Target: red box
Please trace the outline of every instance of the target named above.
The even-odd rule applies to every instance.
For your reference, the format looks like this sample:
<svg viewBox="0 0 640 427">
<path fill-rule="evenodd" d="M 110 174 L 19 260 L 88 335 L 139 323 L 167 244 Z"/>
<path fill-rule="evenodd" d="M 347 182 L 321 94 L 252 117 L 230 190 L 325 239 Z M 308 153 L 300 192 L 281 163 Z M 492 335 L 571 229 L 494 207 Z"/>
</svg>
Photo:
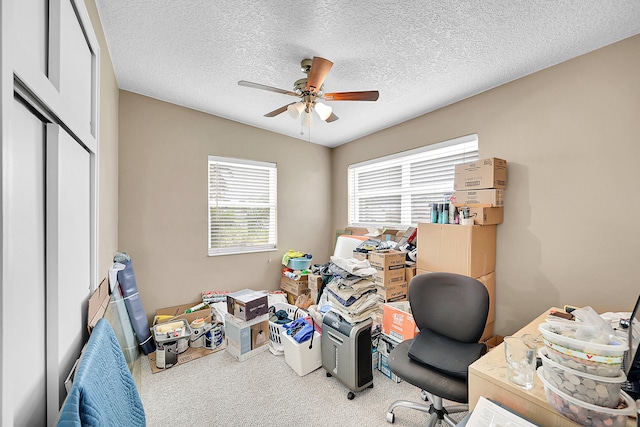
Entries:
<svg viewBox="0 0 640 427">
<path fill-rule="evenodd" d="M 410 309 L 410 305 L 408 301 L 403 301 L 401 302 L 397 302 L 385 303 L 383 307 L 383 333 L 398 341 L 402 341 L 414 338 L 417 334 L 419 332 Z"/>
</svg>

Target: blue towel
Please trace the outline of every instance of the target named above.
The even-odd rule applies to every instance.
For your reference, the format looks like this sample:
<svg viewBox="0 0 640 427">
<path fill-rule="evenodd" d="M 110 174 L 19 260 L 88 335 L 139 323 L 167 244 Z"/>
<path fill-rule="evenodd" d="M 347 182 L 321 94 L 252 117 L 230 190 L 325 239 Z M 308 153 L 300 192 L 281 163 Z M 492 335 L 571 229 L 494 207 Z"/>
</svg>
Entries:
<svg viewBox="0 0 640 427">
<path fill-rule="evenodd" d="M 92 332 L 77 369 L 71 389 L 64 403 L 57 425 L 62 427 L 71 426 L 145 426 L 146 420 L 143 406 L 136 387 L 115 334 L 109 322 L 104 318 L 99 320 Z"/>
</svg>

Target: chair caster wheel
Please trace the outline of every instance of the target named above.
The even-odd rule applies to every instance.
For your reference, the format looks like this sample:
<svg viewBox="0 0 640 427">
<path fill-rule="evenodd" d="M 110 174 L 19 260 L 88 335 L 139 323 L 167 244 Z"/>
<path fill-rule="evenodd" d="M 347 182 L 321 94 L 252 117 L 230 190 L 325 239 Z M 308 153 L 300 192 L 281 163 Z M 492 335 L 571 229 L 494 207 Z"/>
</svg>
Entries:
<svg viewBox="0 0 640 427">
<path fill-rule="evenodd" d="M 388 412 L 386 418 L 387 418 L 387 422 L 393 424 L 395 420 L 395 414 L 392 412 Z"/>
<path fill-rule="evenodd" d="M 326 372 L 326 377 L 331 377 L 332 375 L 328 372 Z"/>
<path fill-rule="evenodd" d="M 353 400 L 355 396 L 356 395 L 352 392 L 350 392 L 347 394 L 347 398 L 350 400 Z"/>
</svg>

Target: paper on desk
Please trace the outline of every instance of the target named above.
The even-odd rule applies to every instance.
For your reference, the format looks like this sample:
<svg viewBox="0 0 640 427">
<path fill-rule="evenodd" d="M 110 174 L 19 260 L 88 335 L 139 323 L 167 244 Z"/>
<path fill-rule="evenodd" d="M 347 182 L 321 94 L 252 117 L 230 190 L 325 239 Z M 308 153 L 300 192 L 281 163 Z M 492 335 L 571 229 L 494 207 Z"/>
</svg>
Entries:
<svg viewBox="0 0 640 427">
<path fill-rule="evenodd" d="M 465 427 L 539 427 L 516 414 L 481 396 L 478 403 L 474 409 Z"/>
</svg>

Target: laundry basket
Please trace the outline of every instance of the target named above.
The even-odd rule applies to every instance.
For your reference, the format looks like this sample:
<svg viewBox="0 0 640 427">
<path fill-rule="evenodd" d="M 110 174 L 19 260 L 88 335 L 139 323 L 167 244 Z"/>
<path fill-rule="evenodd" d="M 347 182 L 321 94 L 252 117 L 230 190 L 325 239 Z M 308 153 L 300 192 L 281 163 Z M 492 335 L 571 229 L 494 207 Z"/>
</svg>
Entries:
<svg viewBox="0 0 640 427">
<path fill-rule="evenodd" d="M 285 332 L 284 331 L 283 325 L 269 321 L 270 349 L 271 352 L 276 355 L 284 355 L 284 345 L 282 340 L 282 336 Z M 269 314 L 277 312 L 280 310 L 285 310 L 292 321 L 302 317 L 308 316 L 308 313 L 304 310 L 296 306 L 286 303 L 276 302 L 271 306 L 269 308 Z"/>
</svg>

